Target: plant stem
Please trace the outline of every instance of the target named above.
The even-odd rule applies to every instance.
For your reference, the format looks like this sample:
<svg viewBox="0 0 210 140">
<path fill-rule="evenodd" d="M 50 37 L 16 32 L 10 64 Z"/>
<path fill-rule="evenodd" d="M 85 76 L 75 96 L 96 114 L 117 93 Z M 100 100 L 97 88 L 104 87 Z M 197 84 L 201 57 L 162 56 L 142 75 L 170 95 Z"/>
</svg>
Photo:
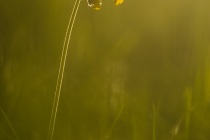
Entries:
<svg viewBox="0 0 210 140">
<path fill-rule="evenodd" d="M 14 134 L 17 140 L 19 140 L 19 138 L 12 124 L 7 116 L 1 107 L 0 106 L 0 111 L 7 122 L 9 126 Z"/>
<path fill-rule="evenodd" d="M 56 118 L 58 107 L 59 101 L 62 85 L 63 77 L 65 68 L 66 58 L 68 53 L 69 43 L 70 40 L 73 27 L 77 13 L 81 0 L 75 0 L 75 3 L 73 8 L 72 11 L 69 21 L 64 41 L 62 53 L 60 62 L 59 71 L 57 79 L 56 89 L 55 92 L 53 104 L 51 115 L 49 128 L 47 140 L 52 140 L 53 138 L 55 124 Z"/>
</svg>

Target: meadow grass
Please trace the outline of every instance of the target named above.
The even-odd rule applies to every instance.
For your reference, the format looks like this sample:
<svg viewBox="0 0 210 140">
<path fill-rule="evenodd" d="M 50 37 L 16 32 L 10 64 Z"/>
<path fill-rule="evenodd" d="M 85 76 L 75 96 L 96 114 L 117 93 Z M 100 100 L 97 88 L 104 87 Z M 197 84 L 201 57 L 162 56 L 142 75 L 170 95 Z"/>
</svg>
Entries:
<svg viewBox="0 0 210 140">
<path fill-rule="evenodd" d="M 54 98 L 52 110 L 50 121 L 48 136 L 47 140 L 52 140 L 53 138 L 53 136 L 55 124 L 57 113 L 59 102 L 59 100 L 61 92 L 63 77 L 65 69 L 65 65 L 67 57 L 69 45 L 70 40 L 73 28 L 73 27 L 77 13 L 81 0 L 75 0 L 75 3 L 73 8 L 72 11 L 66 31 L 65 39 L 64 40 L 62 53 L 60 63 L 59 71 L 57 81 L 55 93 Z"/>
<path fill-rule="evenodd" d="M 189 139 L 189 135 L 190 123 L 191 118 L 189 117 L 191 117 L 192 107 L 192 93 L 191 89 L 187 88 L 185 94 L 186 102 L 185 100 L 186 106 L 185 114 L 186 112 L 185 117 L 185 139 L 188 140 Z"/>
<path fill-rule="evenodd" d="M 9 127 L 14 135 L 16 139 L 16 140 L 20 140 L 15 129 L 12 124 L 10 120 L 7 116 L 6 114 L 0 106 L 0 111 L 3 116 L 5 119 Z"/>
<path fill-rule="evenodd" d="M 196 43 L 187 43 L 185 36 L 192 35 L 190 31 L 200 27 L 190 27 L 190 29 L 185 31 L 185 17 L 166 14 L 166 17 L 159 18 L 158 14 L 154 14 L 156 7 L 150 7 L 151 3 L 146 3 L 145 9 L 150 8 L 148 13 L 144 12 L 145 16 L 139 15 L 134 18 L 128 17 L 134 21 L 130 22 L 125 17 L 122 28 L 127 27 L 130 31 L 121 32 L 121 30 L 104 32 L 107 35 L 101 35 L 104 28 L 113 30 L 121 25 L 113 23 L 112 18 L 116 19 L 119 14 L 112 17 L 111 12 L 103 22 L 101 14 L 100 17 L 92 18 L 93 15 L 81 18 L 92 20 L 91 24 L 81 23 L 79 27 L 85 27 L 77 30 L 76 34 L 80 42 L 80 47 L 88 42 L 86 38 L 88 35 L 93 36 L 94 41 L 86 45 L 86 49 L 82 55 L 81 60 L 77 59 L 71 60 L 70 73 L 66 73 L 66 85 L 63 92 L 65 98 L 60 101 L 61 108 L 58 109 L 64 75 L 66 61 L 74 23 L 81 0 L 76 0 L 72 12 L 65 35 L 56 86 L 47 139 L 50 140 L 54 139 L 91 140 L 188 140 L 206 140 L 210 139 L 209 131 L 210 127 L 209 119 L 210 89 L 210 68 L 209 64 L 210 54 L 205 51 L 209 49 L 201 46 L 208 45 L 208 39 L 206 42 L 199 38 L 204 31 L 196 32 L 195 38 L 193 38 Z M 34 87 L 20 86 L 23 83 L 19 83 L 20 88 L 20 94 L 25 91 L 27 97 L 19 100 L 18 104 L 24 104 L 18 108 L 16 113 L 20 114 L 15 122 L 22 120 L 19 124 L 13 124 L 2 108 L 0 108 L 0 112 L 3 117 L 2 122 L 5 121 L 11 131 L 11 135 L 18 139 L 44 139 L 45 133 L 38 138 L 31 131 L 38 133 L 43 133 L 41 129 L 43 124 L 39 124 L 39 116 L 45 113 L 40 111 L 43 106 L 32 106 L 28 112 L 24 110 L 25 104 L 25 100 L 34 101 L 36 90 L 29 95 L 30 91 L 42 87 L 39 85 Z M 128 70 L 124 72 L 126 80 L 118 82 L 120 70 L 109 70 L 112 72 L 106 72 L 106 63 L 113 63 L 112 69 L 124 69 L 125 66 Z M 126 102 L 119 103 L 120 99 L 118 92 L 118 85 L 122 86 Z M 79 36 L 86 26 L 90 31 L 87 36 Z M 36 102 L 31 102 L 30 105 L 37 105 L 42 96 L 40 96 Z M 118 61 L 127 61 L 119 68 Z M 102 30 L 96 30 L 89 25 L 96 26 Z M 134 22 L 142 27 L 132 27 Z M 128 47 L 129 51 L 122 50 L 121 47 Z M 102 28 L 96 25 L 105 22 Z M 18 83 L 14 77 L 14 87 Z M 26 121 L 27 115 L 33 119 Z M 137 22 L 138 16 L 142 16 L 139 22 Z M 78 55 L 74 47 L 74 56 Z M 114 99 L 114 103 L 111 105 L 110 99 Z M 19 74 L 15 68 L 14 75 Z M 106 28 L 107 23 L 113 26 Z M 133 8 L 134 11 L 139 12 L 139 9 Z M 194 54 L 187 54 L 193 50 Z M 21 77 L 26 84 L 24 80 L 29 75 L 25 77 Z M 29 70 L 28 73 L 36 75 Z M 112 55 L 117 55 L 120 53 L 121 57 Z M 48 80 L 43 87 L 44 90 Z M 132 5 L 132 7 L 136 7 L 138 5 Z M 183 31 L 177 33 L 179 29 Z M 137 37 L 133 37 L 134 32 Z M 34 109 L 39 111 L 34 113 Z M 162 22 L 165 18 L 168 20 Z M 12 83 L 7 81 L 8 85 Z M 2 131 L 3 125 L 0 125 Z M 173 19 L 169 19 L 171 15 Z M 206 57 L 202 56 L 206 53 Z M 117 44 L 116 46 L 110 43 Z"/>
</svg>

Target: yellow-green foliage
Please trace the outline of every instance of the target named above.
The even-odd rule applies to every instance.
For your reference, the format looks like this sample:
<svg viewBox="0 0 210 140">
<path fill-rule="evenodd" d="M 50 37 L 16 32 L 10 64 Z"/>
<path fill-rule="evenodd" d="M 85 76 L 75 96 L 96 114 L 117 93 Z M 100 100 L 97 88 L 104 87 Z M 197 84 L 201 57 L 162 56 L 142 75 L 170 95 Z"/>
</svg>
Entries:
<svg viewBox="0 0 210 140">
<path fill-rule="evenodd" d="M 88 7 L 87 1 L 82 1 L 77 16 L 70 41 L 57 116 L 53 140 L 165 140 L 209 140 L 210 119 L 210 73 L 210 13 L 210 0 L 161 0 L 157 1 L 127 0 L 120 6 L 114 6 L 114 0 L 103 0 L 103 8 L 97 11 Z M 0 140 L 11 140 L 15 139 L 26 140 L 46 140 L 47 138 L 53 100 L 63 42 L 70 15 L 74 4 L 74 0 L 39 0 L 33 1 L 25 0 L 5 1 L 1 0 L 0 5 L 0 132 Z"/>
</svg>

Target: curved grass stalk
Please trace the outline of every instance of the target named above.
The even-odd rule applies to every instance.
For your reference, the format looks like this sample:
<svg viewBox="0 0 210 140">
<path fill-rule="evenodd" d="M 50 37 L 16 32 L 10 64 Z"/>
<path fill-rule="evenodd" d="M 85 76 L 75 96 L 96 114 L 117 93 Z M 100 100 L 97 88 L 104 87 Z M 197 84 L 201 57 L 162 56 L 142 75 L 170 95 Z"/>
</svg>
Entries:
<svg viewBox="0 0 210 140">
<path fill-rule="evenodd" d="M 124 109 L 124 104 L 123 104 L 120 109 L 117 115 L 114 120 L 114 121 L 111 126 L 109 130 L 108 131 L 107 136 L 106 134 L 105 139 L 109 139 L 109 138 L 111 135 L 113 131 L 113 130 L 115 127 L 121 116 Z"/>
<path fill-rule="evenodd" d="M 66 60 L 68 52 L 69 44 L 73 27 L 77 13 L 81 0 L 75 0 L 75 3 L 73 8 L 72 11 L 69 21 L 64 41 L 62 52 L 60 63 L 58 76 L 57 79 L 56 89 L 55 92 L 53 104 L 51 115 L 49 128 L 47 140 L 52 140 L 53 138 L 55 124 L 56 118 L 58 107 L 59 101 L 62 85 L 63 78 L 65 67 Z"/>
<path fill-rule="evenodd" d="M 17 140 L 19 140 L 19 138 L 12 124 L 7 116 L 1 107 L 0 106 L 0 111 L 8 124 L 14 135 Z"/>
</svg>

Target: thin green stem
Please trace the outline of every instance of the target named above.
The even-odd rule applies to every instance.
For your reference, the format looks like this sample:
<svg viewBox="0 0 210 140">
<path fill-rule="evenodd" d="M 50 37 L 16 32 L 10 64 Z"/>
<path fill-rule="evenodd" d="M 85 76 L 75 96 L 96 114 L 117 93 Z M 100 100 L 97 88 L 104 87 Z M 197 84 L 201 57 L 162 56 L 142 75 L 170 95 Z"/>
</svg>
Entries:
<svg viewBox="0 0 210 140">
<path fill-rule="evenodd" d="M 113 130 L 120 118 L 120 116 L 121 116 L 124 109 L 124 104 L 123 104 L 120 109 L 116 117 L 115 118 L 114 122 L 112 124 L 106 136 L 106 138 L 109 138 L 111 135 Z"/>
<path fill-rule="evenodd" d="M 8 124 L 10 128 L 14 134 L 17 140 L 19 140 L 19 138 L 12 124 L 7 116 L 1 107 L 0 106 L 0 111 Z"/>
<path fill-rule="evenodd" d="M 191 113 L 192 101 L 191 103 L 192 97 L 192 92 L 190 88 L 187 88 L 186 91 L 185 95 L 186 97 L 186 111 L 185 124 L 186 138 L 186 140 L 190 139 L 189 138 L 189 131 L 190 121 Z"/>
<path fill-rule="evenodd" d="M 50 121 L 49 130 L 47 139 L 50 140 L 54 139 L 53 138 L 55 124 L 56 118 L 58 107 L 59 101 L 62 85 L 63 78 L 65 67 L 66 60 L 68 52 L 69 44 L 73 27 L 77 13 L 81 0 L 75 0 L 75 3 L 73 8 L 72 11 L 69 21 L 64 41 L 62 53 L 60 63 L 58 76 L 57 81 L 55 93 L 54 98 L 52 110 Z"/>
</svg>

